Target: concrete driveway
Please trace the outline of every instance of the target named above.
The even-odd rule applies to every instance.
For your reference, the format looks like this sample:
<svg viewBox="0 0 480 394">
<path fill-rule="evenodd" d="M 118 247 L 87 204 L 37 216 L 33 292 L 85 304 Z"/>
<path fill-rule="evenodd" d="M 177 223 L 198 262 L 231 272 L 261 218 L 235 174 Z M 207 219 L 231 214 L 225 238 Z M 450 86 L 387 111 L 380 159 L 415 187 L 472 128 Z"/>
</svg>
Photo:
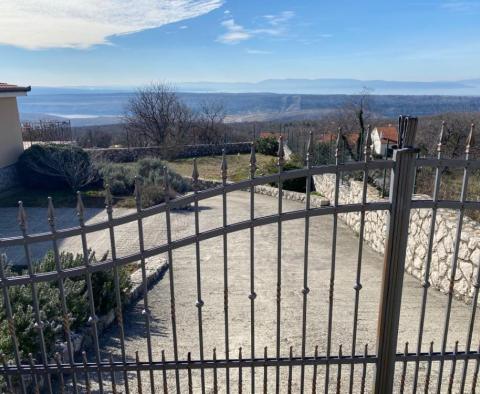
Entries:
<svg viewBox="0 0 480 394">
<path fill-rule="evenodd" d="M 317 217 L 311 219 L 309 247 L 307 346 L 307 354 L 312 356 L 316 345 L 321 355 L 326 353 L 328 299 L 332 237 L 332 217 Z M 287 356 L 291 345 L 295 356 L 301 352 L 304 225 L 303 219 L 283 223 L 282 270 L 283 274 L 281 332 L 281 354 Z M 255 304 L 255 353 L 260 358 L 266 345 L 271 356 L 275 354 L 277 242 L 277 224 L 255 228 L 255 291 L 258 295 Z M 231 357 L 238 357 L 238 348 L 242 347 L 244 357 L 250 357 L 250 289 L 249 230 L 228 235 L 229 324 Z M 339 344 L 343 346 L 343 354 L 351 354 L 356 270 L 357 266 L 358 238 L 339 221 L 337 241 L 332 352 L 337 354 Z M 211 358 L 213 348 L 217 348 L 218 358 L 224 358 L 223 245 L 221 237 L 202 242 L 200 246 L 203 310 L 203 325 L 205 357 Z M 173 259 L 179 354 L 184 360 L 190 350 L 194 359 L 198 359 L 198 331 L 195 245 L 174 250 Z M 356 347 L 359 354 L 363 352 L 364 345 L 369 344 L 370 353 L 375 353 L 377 316 L 379 301 L 383 258 L 365 245 L 362 263 L 360 301 Z M 168 360 L 173 360 L 170 308 L 169 280 L 167 275 L 148 292 L 153 321 L 151 327 L 153 355 L 155 360 L 160 360 L 163 349 Z M 404 343 L 409 342 L 411 351 L 415 351 L 421 300 L 422 288 L 418 281 L 406 274 L 405 278 L 398 349 L 403 351 Z M 141 361 L 147 361 L 144 317 L 141 315 L 143 300 L 125 313 L 126 349 L 128 359 L 133 361 L 137 350 Z M 435 351 L 440 349 L 447 297 L 435 290 L 429 289 L 424 338 L 424 351 L 428 350 L 429 341 L 435 341 Z M 453 350 L 454 341 L 460 340 L 460 350 L 464 347 L 471 307 L 454 300 L 448 339 L 449 350 Z M 222 226 L 222 197 L 201 202 L 200 231 Z M 249 195 L 243 191 L 228 195 L 228 223 L 249 219 Z M 158 215 L 145 220 L 146 247 L 165 242 L 165 215 Z M 121 254 L 138 250 L 138 241 L 135 223 L 116 228 L 116 235 Z M 187 211 L 177 211 L 171 214 L 175 240 L 193 233 L 194 213 Z M 276 213 L 276 199 L 261 195 L 255 195 L 256 217 Z M 102 338 L 102 348 L 119 356 L 118 327 L 113 327 Z M 89 237 L 89 245 L 98 252 L 109 248 L 106 231 Z M 300 392 L 299 366 L 293 369 L 293 393 Z M 350 367 L 344 366 L 342 370 L 342 392 L 347 391 Z M 250 392 L 250 369 L 243 369 L 244 392 Z M 303 209 L 302 204 L 284 200 L 284 211 Z M 259 369 L 255 376 L 257 391 L 263 391 L 263 369 Z M 193 393 L 200 392 L 200 373 L 193 371 Z M 268 372 L 268 392 L 272 392 L 276 371 L 271 367 Z M 355 381 L 354 392 L 359 392 L 361 369 L 358 365 L 354 371 Z M 231 371 L 232 392 L 238 392 L 238 371 Z M 374 370 L 372 365 L 367 371 L 367 392 L 371 392 Z M 306 367 L 306 390 L 311 393 L 312 367 Z M 156 392 L 163 392 L 162 373 L 155 373 Z M 323 392 L 324 368 L 318 368 L 318 392 Z M 76 249 L 80 246 L 77 239 L 62 243 L 62 248 Z M 282 392 L 286 392 L 288 368 L 281 370 Z M 205 371 L 208 392 L 213 392 L 212 371 Z M 181 372 L 181 393 L 188 392 L 186 373 Z M 136 374 L 132 374 L 129 380 L 130 392 L 137 392 Z M 413 366 L 409 366 L 405 392 L 410 392 Z M 445 391 L 452 363 L 445 363 L 444 385 Z M 219 391 L 224 392 L 225 373 L 219 370 Z M 168 386 L 173 393 L 175 386 L 174 373 L 168 373 Z M 144 393 L 149 392 L 148 373 L 142 375 Z M 473 343 L 476 348 L 480 338 L 477 320 Z M 336 367 L 331 372 L 331 391 L 335 391 Z M 431 388 L 436 387 L 436 370 L 438 365 L 433 365 Z M 421 363 L 420 379 L 422 391 L 426 365 Z M 101 220 L 103 213 L 91 211 L 92 220 Z M 456 378 L 460 377 L 464 362 L 457 362 Z M 117 378 L 117 391 L 124 392 L 120 374 Z M 473 374 L 473 361 L 468 372 Z M 126 212 L 117 210 L 118 215 Z"/>
<path fill-rule="evenodd" d="M 318 217 L 312 219 L 310 229 L 309 284 L 307 334 L 307 354 L 312 355 L 317 344 L 321 355 L 326 353 L 328 298 L 328 288 L 330 273 L 332 234 L 332 217 Z M 282 267 L 283 273 L 281 330 L 281 350 L 285 357 L 292 345 L 294 355 L 300 355 L 301 350 L 304 225 L 303 219 L 283 223 Z M 255 353 L 260 358 L 266 345 L 270 355 L 275 355 L 277 238 L 277 225 L 268 225 L 255 229 L 255 290 L 257 297 L 255 304 Z M 242 346 L 244 358 L 250 355 L 249 230 L 228 235 L 229 325 L 230 357 L 238 357 L 238 348 Z M 343 354 L 351 354 L 356 271 L 358 247 L 358 238 L 339 221 L 338 235 L 332 342 L 333 353 L 337 354 L 339 344 L 343 346 Z M 205 357 L 211 358 L 213 348 L 217 348 L 218 358 L 224 358 L 223 245 L 221 237 L 200 243 L 203 310 L 203 325 Z M 199 337 L 198 332 L 195 246 L 175 250 L 173 257 L 179 356 L 185 359 L 190 350 L 194 359 L 198 358 Z M 383 258 L 365 245 L 363 254 L 357 340 L 357 353 L 362 353 L 365 344 L 369 344 L 371 353 L 375 352 L 377 316 L 379 302 Z M 152 311 L 152 339 L 154 359 L 159 360 L 164 349 L 167 359 L 173 359 L 170 311 L 169 278 L 165 278 L 149 291 L 149 299 Z M 403 351 L 404 343 L 409 341 L 411 351 L 415 351 L 422 289 L 418 281 L 406 274 L 398 349 Z M 431 341 L 435 341 L 435 351 L 440 349 L 447 297 L 435 290 L 429 290 L 424 339 L 424 352 Z M 140 315 L 144 305 L 140 302 L 126 313 L 127 355 L 132 359 L 137 350 L 142 361 L 147 360 L 144 319 Z M 453 350 L 454 341 L 459 340 L 461 349 L 465 341 L 471 308 L 456 300 L 453 305 L 448 343 L 449 350 Z M 222 198 L 213 198 L 201 203 L 200 223 L 201 231 L 222 225 Z M 246 192 L 236 192 L 228 196 L 228 223 L 249 219 L 249 198 Z M 193 213 L 175 212 L 172 219 L 181 227 L 174 234 L 175 239 L 191 234 L 193 230 Z M 276 199 L 256 194 L 256 217 L 276 213 Z M 119 354 L 118 330 L 113 329 L 104 338 L 104 349 Z M 150 238 L 164 229 L 164 220 L 158 220 L 150 224 Z M 300 371 L 298 367 L 293 369 L 293 393 L 299 392 Z M 342 392 L 347 391 L 350 367 L 342 367 Z M 250 370 L 243 369 L 244 392 L 250 392 Z M 299 203 L 284 200 L 284 210 L 298 210 L 304 207 Z M 193 371 L 193 393 L 200 392 L 200 373 Z M 270 367 L 268 381 L 268 392 L 273 392 L 276 371 Z M 255 375 L 257 391 L 263 390 L 263 372 L 260 368 Z M 282 392 L 287 392 L 288 369 L 281 370 Z M 231 371 L 232 393 L 238 390 L 238 371 Z M 321 393 L 324 383 L 324 368 L 318 368 L 318 389 Z M 306 369 L 306 391 L 311 392 L 312 368 Z M 371 391 L 374 369 L 369 367 L 367 373 L 367 392 Z M 208 392 L 213 392 L 212 371 L 205 371 Z M 413 368 L 409 366 L 405 392 L 410 392 Z M 355 393 L 359 390 L 361 367 L 355 369 Z M 161 372 L 155 375 L 156 391 L 162 392 Z M 219 371 L 219 390 L 224 393 L 225 373 Z M 149 392 L 148 373 L 142 376 L 144 392 Z M 333 367 L 330 391 L 334 391 L 337 371 Z M 183 393 L 188 389 L 186 373 L 181 373 Z M 168 374 L 168 385 L 171 391 L 175 386 L 174 374 Z M 444 379 L 446 389 L 451 363 L 446 363 Z M 473 342 L 477 346 L 480 336 L 477 324 Z M 436 373 L 434 364 L 431 387 L 435 387 Z M 425 373 L 426 365 L 421 363 L 420 382 Z M 137 383 L 133 376 L 129 387 L 135 391 Z M 458 362 L 456 377 L 460 376 L 463 363 Z"/>
</svg>

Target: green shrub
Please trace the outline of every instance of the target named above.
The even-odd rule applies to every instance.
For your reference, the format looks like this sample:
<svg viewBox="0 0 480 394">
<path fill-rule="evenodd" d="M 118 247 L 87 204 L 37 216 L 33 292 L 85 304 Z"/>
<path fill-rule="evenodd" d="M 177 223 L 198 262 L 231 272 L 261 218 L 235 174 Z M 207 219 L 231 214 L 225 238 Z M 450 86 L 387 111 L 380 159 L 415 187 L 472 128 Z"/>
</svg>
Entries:
<svg viewBox="0 0 480 394">
<path fill-rule="evenodd" d="M 142 207 L 148 207 L 159 204 L 165 201 L 165 193 L 162 186 L 155 184 L 147 184 L 142 187 Z"/>
<path fill-rule="evenodd" d="M 279 145 L 277 140 L 276 138 L 272 136 L 267 136 L 269 137 L 264 137 L 257 139 L 256 144 L 256 148 L 257 152 L 266 155 L 276 156 L 278 152 Z"/>
<path fill-rule="evenodd" d="M 151 184 L 156 184 L 163 185 L 164 177 L 164 170 L 166 163 L 160 159 L 152 158 L 144 158 L 137 162 L 139 175 L 144 181 L 146 185 Z M 178 193 L 185 193 L 191 190 L 191 186 L 182 176 L 169 169 L 169 184 L 171 189 Z"/>
<path fill-rule="evenodd" d="M 14 320 L 15 329 L 23 359 L 31 352 L 37 358 L 40 350 L 38 334 L 34 326 L 35 319 L 31 289 L 29 285 L 9 287 L 9 294 Z M 45 343 L 48 354 L 52 355 L 57 341 L 65 341 L 64 335 L 62 309 L 60 301 L 60 295 L 57 282 L 40 282 L 36 286 L 41 318 L 44 324 Z M 71 318 L 71 327 L 73 331 L 85 327 L 90 314 L 87 285 L 84 275 L 65 279 L 64 284 L 67 308 Z M 96 272 L 91 275 L 96 315 L 104 315 L 116 306 L 115 302 L 114 273 L 110 270 Z M 13 345 L 8 330 L 8 326 L 4 307 L 0 311 L 0 352 L 4 353 L 8 359 L 13 358 Z M 83 256 L 79 254 L 63 253 L 60 256 L 60 262 L 63 269 L 73 268 L 84 265 Z M 124 302 L 131 288 L 130 278 L 126 267 L 120 267 L 119 272 L 119 280 L 122 302 Z M 49 252 L 35 267 L 37 272 L 46 272 L 55 271 L 56 267 L 53 252 Z M 97 262 L 94 253 L 89 252 L 88 258 L 93 265 Z M 12 275 L 10 267 L 6 265 L 5 270 L 7 276 Z M 3 305 L 3 293 L 0 300 Z"/>
<path fill-rule="evenodd" d="M 321 143 L 316 144 L 314 148 L 313 157 L 315 163 L 313 164 L 318 165 L 324 165 L 332 163 L 332 151 L 331 153 L 332 148 L 331 144 L 323 142 L 319 142 Z"/>
<path fill-rule="evenodd" d="M 97 164 L 99 173 L 103 180 L 105 186 L 108 184 L 113 195 L 117 197 L 122 196 L 130 196 L 133 194 L 135 185 L 135 176 L 138 176 L 142 182 L 142 206 L 147 207 L 161 203 L 165 200 L 164 183 L 164 172 L 165 162 L 159 159 L 153 158 L 144 158 L 135 163 L 128 164 L 118 163 L 101 162 Z M 181 176 L 173 171 L 169 171 L 170 197 L 174 197 L 176 193 L 185 193 L 191 190 L 190 184 Z"/>
<path fill-rule="evenodd" d="M 299 177 L 301 178 L 288 179 L 282 182 L 282 187 L 286 190 L 298 192 L 305 193 L 306 189 L 306 177 Z M 304 168 L 298 161 L 294 160 L 290 160 L 285 163 L 283 167 L 283 171 L 287 171 L 299 169 Z M 278 173 L 278 168 L 275 160 L 272 161 L 266 168 L 268 174 L 273 174 Z M 277 181 L 270 184 L 270 186 L 278 187 Z"/>
<path fill-rule="evenodd" d="M 128 195 L 133 194 L 135 177 L 137 174 L 136 170 L 133 166 L 120 163 L 101 162 L 97 164 L 99 175 L 103 180 L 104 186 L 109 185 L 113 195 Z"/>
<path fill-rule="evenodd" d="M 28 187 L 39 188 L 46 188 L 51 189 L 68 187 L 75 191 L 85 186 L 94 181 L 96 177 L 96 173 L 89 156 L 83 149 L 70 145 L 64 145 L 50 144 L 48 145 L 34 145 L 24 151 L 19 159 L 18 166 L 19 171 L 22 182 Z"/>
</svg>

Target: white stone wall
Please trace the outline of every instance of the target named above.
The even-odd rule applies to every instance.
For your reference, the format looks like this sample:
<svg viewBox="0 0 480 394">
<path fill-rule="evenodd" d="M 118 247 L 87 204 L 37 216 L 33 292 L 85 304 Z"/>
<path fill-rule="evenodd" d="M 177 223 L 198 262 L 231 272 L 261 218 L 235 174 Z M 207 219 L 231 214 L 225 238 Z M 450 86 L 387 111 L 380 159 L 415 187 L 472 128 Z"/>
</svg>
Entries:
<svg viewBox="0 0 480 394">
<path fill-rule="evenodd" d="M 278 188 L 265 185 L 259 185 L 254 187 L 254 192 L 256 193 L 278 198 L 279 192 Z M 282 195 L 283 199 L 301 202 L 305 203 L 306 199 L 306 194 L 304 193 L 297 192 L 285 190 L 282 190 Z M 329 205 L 329 200 L 319 196 L 314 195 L 310 195 L 310 203 L 311 207 L 320 207 Z"/>
<path fill-rule="evenodd" d="M 457 214 L 454 210 L 439 209 L 437 213 L 430 271 L 430 282 L 432 286 L 442 292 L 447 293 L 449 289 L 457 226 Z M 463 222 L 457 264 L 457 269 L 454 284 L 454 296 L 468 303 L 471 302 L 478 273 L 480 257 L 480 224 L 466 217 Z M 411 213 L 409 235 L 406 260 L 406 271 L 423 282 L 427 257 L 432 213 L 431 209 L 413 209 Z M 365 242 L 380 254 L 384 253 L 386 238 L 388 218 L 388 211 L 374 211 L 365 213 L 365 227 L 364 236 Z M 363 182 L 351 179 L 341 183 L 339 193 L 339 204 L 360 203 L 362 196 Z M 335 188 L 335 175 L 327 174 L 313 176 L 316 190 L 332 202 L 334 198 Z M 360 230 L 360 213 L 348 213 L 338 215 L 357 235 Z M 369 185 L 367 191 L 367 202 L 381 201 L 378 191 Z M 415 195 L 417 199 L 426 198 L 431 199 L 427 196 Z"/>
</svg>

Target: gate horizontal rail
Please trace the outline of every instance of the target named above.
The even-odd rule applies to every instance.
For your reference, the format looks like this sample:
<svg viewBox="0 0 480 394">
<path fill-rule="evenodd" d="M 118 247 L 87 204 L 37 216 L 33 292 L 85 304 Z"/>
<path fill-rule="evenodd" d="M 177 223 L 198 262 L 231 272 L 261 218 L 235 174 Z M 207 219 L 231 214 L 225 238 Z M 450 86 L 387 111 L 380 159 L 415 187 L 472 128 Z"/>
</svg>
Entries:
<svg viewBox="0 0 480 394">
<path fill-rule="evenodd" d="M 35 374 L 41 375 L 46 374 L 94 372 L 100 371 L 104 372 L 117 371 L 148 371 L 199 369 L 227 368 L 252 367 L 299 366 L 328 365 L 374 364 L 379 360 L 375 354 L 365 355 L 342 356 L 334 355 L 328 358 L 324 356 L 313 357 L 282 357 L 278 359 L 276 357 L 249 359 L 239 359 L 195 360 L 187 361 L 183 360 L 163 362 L 159 361 L 147 362 L 113 362 L 89 363 L 85 365 L 81 363 L 69 364 L 61 364 L 60 367 L 55 363 L 50 364 L 46 367 L 39 365 L 32 367 L 25 365 L 20 368 L 12 365 L 2 369 L 3 373 L 10 375 Z M 461 360 L 478 360 L 480 352 L 476 351 L 468 352 L 439 352 L 429 353 L 425 352 L 418 355 L 414 353 L 404 354 L 399 352 L 394 359 L 398 362 L 433 361 L 431 362 Z"/>
<path fill-rule="evenodd" d="M 276 182 L 279 180 L 279 175 L 270 175 L 256 178 L 252 180 L 235 183 L 217 187 L 180 197 L 174 200 L 168 202 L 168 206 L 164 203 L 148 208 L 142 209 L 138 212 L 133 213 L 114 218 L 110 221 L 104 221 L 92 224 L 64 229 L 59 229 L 53 234 L 49 232 L 27 235 L 27 237 L 18 236 L 14 237 L 0 238 L 0 247 L 6 247 L 22 245 L 26 242 L 30 244 L 40 242 L 50 241 L 53 239 L 61 239 L 108 229 L 111 226 L 115 227 L 165 212 L 168 209 L 182 208 L 189 204 L 235 191 L 248 189 L 252 186 L 256 186 Z M 313 167 L 309 170 L 306 169 L 285 171 L 280 174 L 280 181 L 322 174 L 330 173 L 334 174 L 338 172 L 352 172 L 366 169 L 365 163 L 350 162 L 337 166 L 333 165 L 317 167 Z M 392 168 L 393 163 L 388 161 L 373 161 L 368 163 L 367 169 L 372 170 L 377 169 Z M 361 208 L 361 203 L 357 205 Z"/>
<path fill-rule="evenodd" d="M 138 253 L 99 262 L 89 266 L 84 266 L 66 269 L 59 272 L 54 271 L 45 273 L 39 273 L 30 275 L 14 276 L 0 280 L 0 284 L 5 283 L 6 287 L 32 283 L 36 283 L 56 280 L 59 278 L 66 278 L 78 276 L 88 273 L 100 272 L 115 266 L 122 266 L 134 262 L 139 261 L 142 256 L 147 258 L 186 246 L 194 244 L 199 241 L 203 241 L 214 238 L 224 234 L 228 234 L 255 227 L 293 220 L 301 219 L 307 217 L 312 217 L 343 213 L 365 212 L 369 211 L 388 210 L 390 205 L 388 202 L 373 202 L 365 205 L 359 204 L 346 204 L 335 207 L 327 206 L 312 208 L 308 211 L 302 210 L 284 212 L 279 215 L 272 215 L 260 217 L 254 219 L 236 223 L 199 233 L 198 236 L 194 235 L 156 247 L 145 249 L 143 253 Z M 47 240 L 58 239 L 51 235 Z"/>
</svg>

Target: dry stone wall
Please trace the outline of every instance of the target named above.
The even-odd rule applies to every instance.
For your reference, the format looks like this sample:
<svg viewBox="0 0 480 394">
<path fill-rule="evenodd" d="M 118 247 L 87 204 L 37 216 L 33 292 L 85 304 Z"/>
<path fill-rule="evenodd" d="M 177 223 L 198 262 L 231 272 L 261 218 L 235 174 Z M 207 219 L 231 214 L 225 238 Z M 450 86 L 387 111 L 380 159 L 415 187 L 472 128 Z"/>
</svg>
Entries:
<svg viewBox="0 0 480 394">
<path fill-rule="evenodd" d="M 452 272 L 454 252 L 457 229 L 457 214 L 454 210 L 438 209 L 436 218 L 429 279 L 432 286 L 444 293 L 448 293 L 450 285 L 450 277 Z M 471 302 L 477 280 L 480 257 L 480 223 L 465 217 L 463 224 L 458 251 L 457 268 L 454 280 L 454 296 L 468 303 Z M 410 219 L 410 225 L 405 268 L 408 273 L 423 282 L 425 272 L 429 242 L 429 237 L 432 215 L 432 209 L 412 209 Z M 380 254 L 384 254 L 388 220 L 388 211 L 374 211 L 365 213 L 365 227 L 364 236 L 365 242 Z M 362 198 L 363 182 L 351 179 L 341 182 L 339 190 L 339 204 L 360 203 Z M 316 190 L 332 202 L 335 194 L 335 175 L 331 174 L 313 176 Z M 360 213 L 347 213 L 338 215 L 357 235 L 360 230 Z M 367 202 L 382 201 L 377 190 L 369 185 L 367 191 Z M 431 199 L 427 195 L 414 195 L 415 199 Z"/>
<path fill-rule="evenodd" d="M 105 148 L 85 149 L 94 160 L 102 160 L 116 162 L 133 162 L 146 157 L 162 157 L 162 147 L 136 147 L 134 148 Z M 224 148 L 227 154 L 250 153 L 251 149 L 251 142 L 237 142 L 239 143 L 215 144 L 186 145 L 179 148 L 175 153 L 173 158 L 177 159 L 195 157 L 199 157 L 217 155 L 221 155 Z"/>
</svg>

